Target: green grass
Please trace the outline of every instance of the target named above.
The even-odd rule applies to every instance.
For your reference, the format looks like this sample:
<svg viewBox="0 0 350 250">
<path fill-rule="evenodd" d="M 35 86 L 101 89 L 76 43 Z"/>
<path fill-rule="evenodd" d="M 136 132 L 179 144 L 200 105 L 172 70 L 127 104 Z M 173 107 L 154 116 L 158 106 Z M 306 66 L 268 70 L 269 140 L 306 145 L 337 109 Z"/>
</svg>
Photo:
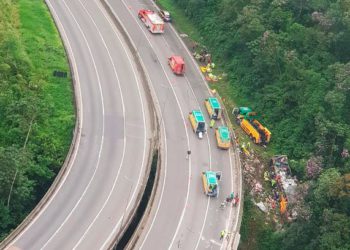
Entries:
<svg viewBox="0 0 350 250">
<path fill-rule="evenodd" d="M 196 42 L 202 46 L 206 46 L 200 33 L 196 28 L 196 27 L 191 21 L 191 20 L 184 15 L 184 10 L 175 5 L 172 0 L 158 0 L 157 3 L 160 7 L 169 11 L 173 19 L 173 24 L 178 32 L 187 34 L 191 40 Z M 227 77 L 216 83 L 210 83 L 209 85 L 211 89 L 216 89 L 218 93 L 223 99 L 226 109 L 230 115 L 234 107 L 241 106 L 250 106 L 249 101 L 242 96 L 229 82 Z M 250 143 L 252 149 L 261 156 L 265 160 L 269 159 L 274 154 L 273 145 L 273 140 L 268 148 L 264 148 L 260 146 Z M 230 116 L 231 123 L 233 124 L 233 128 L 235 132 L 239 137 L 241 142 L 250 142 L 249 138 L 240 128 L 235 122 L 234 117 Z M 214 61 L 216 65 L 216 68 L 213 73 L 217 75 L 224 73 L 226 73 L 219 69 L 223 69 L 221 61 Z"/>
<path fill-rule="evenodd" d="M 63 161 L 72 139 L 72 131 L 75 119 L 73 100 L 73 93 L 68 63 L 63 45 L 47 7 L 43 0 L 18 0 L 20 20 L 20 30 L 22 43 L 33 67 L 32 72 L 32 77 L 33 81 L 44 81 L 43 92 L 43 102 L 50 107 L 50 118 L 43 124 L 39 124 L 40 133 L 46 134 L 55 137 L 56 141 L 59 145 L 63 145 L 62 160 Z M 53 76 L 53 70 L 68 72 L 68 78 L 58 78 Z"/>
<path fill-rule="evenodd" d="M 175 5 L 172 0 L 160 0 L 156 2 L 158 3 L 159 7 L 168 11 L 169 11 L 172 17 L 172 23 L 179 32 L 180 33 L 184 33 L 188 35 L 192 40 L 197 41 L 201 41 L 202 39 L 201 35 L 200 34 L 196 29 L 195 27 L 185 15 L 184 16 L 183 10 Z"/>
<path fill-rule="evenodd" d="M 8 0 L 0 2 L 0 112 L 1 116 L 0 125 L 0 168 L 1 178 L 5 180 L 13 180 L 14 167 L 19 172 L 11 190 L 6 183 L 0 182 L 0 242 L 13 229 L 17 226 L 32 209 L 46 192 L 56 174 L 60 169 L 65 159 L 71 143 L 75 121 L 75 113 L 73 99 L 73 92 L 69 66 L 63 45 L 44 0 Z M 52 76 L 55 70 L 67 72 L 68 78 L 59 78 Z M 11 193 L 11 201 L 7 206 L 7 199 Z"/>
<path fill-rule="evenodd" d="M 256 207 L 251 201 L 251 197 L 245 197 L 243 219 L 241 227 L 241 243 L 239 249 L 269 249 L 269 243 L 274 241 L 272 232 L 272 228 L 270 224 L 265 224 L 265 215 L 260 211 Z M 228 77 L 224 77 L 223 79 L 215 83 L 209 83 L 209 87 L 216 90 L 222 99 L 229 115 L 234 130 L 239 139 L 240 143 L 246 143 L 250 142 L 251 148 L 254 152 L 254 154 L 259 156 L 266 163 L 275 153 L 273 146 L 273 141 L 265 148 L 254 144 L 241 128 L 237 125 L 233 116 L 231 113 L 234 107 L 241 106 L 251 106 L 246 98 L 240 94 L 233 84 L 230 84 Z M 158 0 L 157 2 L 159 6 L 169 11 L 173 18 L 173 22 L 175 27 L 179 33 L 186 33 L 194 41 L 203 46 L 207 47 L 200 35 L 200 33 L 187 17 L 183 13 L 184 11 L 175 5 L 172 0 Z M 219 75 L 226 73 L 221 70 L 223 67 L 223 63 L 214 59 L 216 66 L 212 74 Z M 266 242 L 261 245 L 260 242 Z M 231 81 L 235 81 L 232 78 Z"/>
</svg>

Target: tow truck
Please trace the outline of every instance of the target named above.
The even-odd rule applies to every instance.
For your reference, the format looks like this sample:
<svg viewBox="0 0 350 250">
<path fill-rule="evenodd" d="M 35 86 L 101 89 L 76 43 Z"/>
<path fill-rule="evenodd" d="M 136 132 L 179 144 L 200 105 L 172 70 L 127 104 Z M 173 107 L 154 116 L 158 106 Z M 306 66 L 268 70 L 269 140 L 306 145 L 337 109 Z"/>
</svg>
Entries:
<svg viewBox="0 0 350 250">
<path fill-rule="evenodd" d="M 220 127 L 216 128 L 215 133 L 218 148 L 225 149 L 229 149 L 231 145 L 231 141 L 229 129 L 227 127 L 223 126 L 218 126 Z"/>
<path fill-rule="evenodd" d="M 210 97 L 205 100 L 205 105 L 209 115 L 209 118 L 212 119 L 218 120 L 221 119 L 221 115 L 222 111 L 220 104 L 217 98 L 213 97 Z"/>
<path fill-rule="evenodd" d="M 193 130 L 197 135 L 198 133 L 198 136 L 201 140 L 203 137 L 203 133 L 207 132 L 206 131 L 206 125 L 205 120 L 201 111 L 199 110 L 193 110 L 193 111 L 189 113 L 189 119 L 192 126 Z"/>
<path fill-rule="evenodd" d="M 203 171 L 201 175 L 203 184 L 204 192 L 207 196 L 214 197 L 218 197 L 219 193 L 219 186 L 218 182 L 220 181 L 221 177 L 221 172 L 207 171 Z"/>
<path fill-rule="evenodd" d="M 138 13 L 138 16 L 145 25 L 150 32 L 153 33 L 164 33 L 164 22 L 159 15 L 155 12 L 151 10 L 144 9 L 140 9 Z"/>
</svg>

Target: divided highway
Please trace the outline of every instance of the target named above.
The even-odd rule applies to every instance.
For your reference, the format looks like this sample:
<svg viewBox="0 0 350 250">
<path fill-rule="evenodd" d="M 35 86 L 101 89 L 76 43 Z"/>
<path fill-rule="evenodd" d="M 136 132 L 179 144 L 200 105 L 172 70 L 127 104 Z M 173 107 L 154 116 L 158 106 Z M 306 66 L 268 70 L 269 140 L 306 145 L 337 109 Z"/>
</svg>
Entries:
<svg viewBox="0 0 350 250">
<path fill-rule="evenodd" d="M 171 25 L 166 25 L 164 35 L 152 35 L 138 18 L 137 13 L 140 8 L 156 9 L 151 0 L 45 0 L 59 28 L 70 58 L 73 73 L 78 117 L 78 124 L 74 149 L 62 178 L 43 207 L 35 213 L 26 226 L 14 232 L 6 241 L 8 249 L 106 249 L 111 247 L 138 203 L 146 183 L 154 144 L 155 120 L 150 98 L 142 77 L 124 38 L 100 1 L 104 3 L 122 26 L 132 42 L 143 65 L 155 103 L 158 107 L 161 139 L 159 178 L 150 210 L 135 233 L 129 246 L 133 249 L 226 249 L 231 244 L 239 223 L 239 209 L 231 207 L 220 209 L 220 204 L 232 191 L 241 194 L 240 174 L 233 148 L 227 151 L 217 149 L 213 128 L 201 140 L 195 135 L 188 120 L 188 114 L 194 109 L 201 109 L 208 125 L 209 121 L 204 105 L 204 99 L 210 96 L 210 92 L 194 60 Z M 219 198 L 210 198 L 204 195 L 200 173 L 207 170 L 222 171 Z M 186 72 L 183 77 L 174 75 L 167 64 L 167 58 L 173 55 L 182 55 L 186 64 Z M 219 240 L 219 232 L 224 229 L 231 233 L 229 239 Z M 188 149 L 192 154 L 187 158 Z"/>
<path fill-rule="evenodd" d="M 227 247 L 229 242 L 232 243 L 232 239 L 219 241 L 220 231 L 226 229 L 233 236 L 236 232 L 231 230 L 237 230 L 239 209 L 230 207 L 220 209 L 220 203 L 233 191 L 240 194 L 240 178 L 239 167 L 234 164 L 237 160 L 233 149 L 227 151 L 219 150 L 216 146 L 213 129 L 208 129 L 208 134 L 201 140 L 194 134 L 187 117 L 193 109 L 201 109 L 206 118 L 207 125 L 209 123 L 208 116 L 204 106 L 204 101 L 210 94 L 206 84 L 193 59 L 179 38 L 170 25 L 166 24 L 165 34 L 151 34 L 137 17 L 139 9 L 156 9 L 151 1 L 143 0 L 104 0 L 127 32 L 135 47 L 148 75 L 150 83 L 156 96 L 156 101 L 161 109 L 162 136 L 161 145 L 162 158 L 160 171 L 160 179 L 150 213 L 144 220 L 132 243 L 129 247 L 135 249 L 222 249 Z M 206 170 L 221 171 L 222 176 L 219 198 L 209 198 L 204 194 L 200 176 L 201 172 Z M 174 75 L 167 64 L 167 58 L 175 54 L 184 57 L 186 65 L 186 72 L 183 77 Z M 191 150 L 190 158 L 186 159 L 187 150 Z"/>
<path fill-rule="evenodd" d="M 144 190 L 152 154 L 154 116 L 135 64 L 125 42 L 99 1 L 95 0 L 46 0 L 47 4 L 59 28 L 69 55 L 75 81 L 75 91 L 78 114 L 78 125 L 75 144 L 66 172 L 48 201 L 23 230 L 18 230 L 8 238 L 12 241 L 7 245 L 7 249 L 107 249 L 125 224 Z"/>
</svg>

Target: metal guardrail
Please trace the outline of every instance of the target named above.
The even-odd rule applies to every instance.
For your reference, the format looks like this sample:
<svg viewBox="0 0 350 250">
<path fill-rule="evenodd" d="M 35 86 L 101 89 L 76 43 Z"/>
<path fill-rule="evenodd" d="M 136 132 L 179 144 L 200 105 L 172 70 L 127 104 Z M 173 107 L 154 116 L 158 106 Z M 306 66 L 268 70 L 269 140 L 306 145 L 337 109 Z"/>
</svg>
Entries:
<svg viewBox="0 0 350 250">
<path fill-rule="evenodd" d="M 238 247 L 240 236 L 239 232 L 243 213 L 243 202 L 244 204 L 243 195 L 243 185 L 242 170 L 242 166 L 239 153 L 239 147 L 235 140 L 236 136 L 233 130 L 232 124 L 229 118 L 229 114 L 225 108 L 223 110 L 224 115 L 222 119 L 229 129 L 232 135 L 231 139 L 233 147 L 233 153 L 235 157 L 233 159 L 236 164 L 238 170 L 239 178 L 239 188 L 240 192 L 239 196 L 241 200 L 238 207 L 239 211 L 238 218 L 235 225 L 232 225 L 231 232 L 235 232 L 231 235 L 235 235 L 232 238 L 231 236 L 227 245 L 226 249 L 237 249 Z M 191 53 L 186 45 L 181 38 L 177 33 L 175 29 L 171 23 L 168 23 L 168 25 L 173 31 L 176 35 L 190 57 L 192 61 L 195 65 L 198 65 L 197 61 L 193 57 Z M 214 95 L 213 94 L 209 86 L 207 81 L 198 67 L 196 67 L 201 76 L 204 83 L 210 95 Z M 223 103 L 221 98 L 217 92 L 216 92 L 215 96 L 218 97 L 220 104 L 224 107 L 224 103 Z M 155 1 L 151 1 L 155 8 L 159 11 L 160 9 Z"/>
<path fill-rule="evenodd" d="M 72 142 L 66 158 L 60 170 L 52 184 L 44 196 L 34 208 L 20 224 L 0 243 L 0 249 L 5 249 L 29 224 L 33 219 L 41 210 L 45 205 L 55 191 L 65 175 L 71 162 L 73 154 L 77 149 L 77 141 L 80 137 L 81 132 L 80 115 L 81 110 L 80 103 L 80 97 L 77 93 L 76 81 L 74 75 L 75 69 L 74 64 L 70 56 L 72 52 L 69 46 L 68 40 L 64 34 L 63 28 L 61 27 L 60 23 L 56 20 L 50 5 L 45 0 L 45 3 L 50 11 L 51 16 L 59 32 L 60 37 L 63 42 L 64 48 L 67 56 L 71 74 L 72 82 L 73 90 L 74 88 L 75 98 L 74 107 L 76 118 L 75 129 L 74 127 Z"/>
<path fill-rule="evenodd" d="M 151 168 L 152 160 L 155 150 L 158 150 L 158 159 L 157 168 L 153 190 L 146 209 L 144 215 L 149 214 L 155 195 L 155 191 L 158 185 L 160 177 L 161 149 L 160 141 L 161 137 L 160 128 L 160 122 L 159 117 L 161 117 L 161 113 L 159 103 L 154 100 L 158 100 L 157 99 L 154 91 L 151 84 L 149 84 L 149 78 L 146 73 L 144 65 L 140 59 L 139 54 L 136 47 L 126 29 L 107 1 L 105 0 L 100 0 L 105 9 L 112 20 L 125 40 L 134 58 L 139 71 L 141 74 L 142 83 L 149 101 L 150 109 L 153 113 L 152 125 L 153 129 L 153 141 L 150 145 L 154 148 L 150 152 L 148 164 L 147 177 L 148 178 Z M 126 222 L 121 230 L 111 243 L 109 245 L 109 249 L 112 249 L 118 239 L 123 235 L 130 224 L 135 214 L 140 202 L 142 197 L 141 191 L 137 198 L 138 201 L 133 208 L 131 212 L 126 220 Z M 131 245 L 132 247 L 142 224 L 144 220 L 145 215 L 141 220 L 136 230 L 130 240 L 126 249 L 130 249 Z"/>
</svg>

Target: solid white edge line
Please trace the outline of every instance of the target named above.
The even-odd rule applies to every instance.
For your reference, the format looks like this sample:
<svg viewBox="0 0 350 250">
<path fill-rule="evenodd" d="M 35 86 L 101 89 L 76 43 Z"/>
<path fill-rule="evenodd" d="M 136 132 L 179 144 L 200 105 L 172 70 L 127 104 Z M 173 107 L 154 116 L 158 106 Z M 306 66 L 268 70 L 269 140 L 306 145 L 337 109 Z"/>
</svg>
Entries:
<svg viewBox="0 0 350 250">
<path fill-rule="evenodd" d="M 137 85 L 139 97 L 140 99 L 143 118 L 143 125 L 145 133 L 144 134 L 144 139 L 143 144 L 144 142 L 144 148 L 141 166 L 142 166 L 137 183 L 139 186 L 140 184 L 140 180 L 142 176 L 143 171 L 142 170 L 145 166 L 145 159 L 147 139 L 146 122 L 145 114 L 144 109 L 145 111 L 144 106 L 142 98 L 138 79 L 136 76 L 136 72 L 134 66 L 131 62 L 131 60 L 127 51 L 119 36 L 116 32 L 113 25 L 111 25 L 113 31 L 116 36 L 120 42 L 123 48 L 125 53 L 129 60 L 132 69 L 134 74 Z M 131 197 L 128 202 L 126 210 L 129 208 L 133 200 L 137 190 L 137 184 L 133 193 Z M 117 223 L 115 228 L 111 231 L 115 234 L 115 230 L 119 225 L 124 215 L 124 213 Z M 95 2 L 102 13 L 103 14 L 107 21 L 111 24 L 109 19 L 107 18 L 105 14 L 101 9 L 100 5 Z M 102 250 L 105 246 L 105 245 L 109 243 L 111 234 L 110 234 L 106 241 L 104 243 L 101 248 Z M 107 200 L 104 205 L 104 207 L 107 202 Z M 113 188 L 114 190 L 114 186 L 113 184 Z M 110 194 L 112 194 L 112 190 Z M 102 211 L 103 207 L 101 210 Z"/>
<path fill-rule="evenodd" d="M 229 155 L 230 168 L 231 176 L 231 190 L 233 190 L 233 172 L 231 156 L 231 151 L 233 151 L 232 148 L 230 148 Z M 229 218 L 227 222 L 226 221 L 226 226 L 225 228 L 226 232 L 229 232 L 229 228 L 231 223 L 232 212 L 233 208 L 234 207 L 230 206 Z M 223 241 L 221 245 L 220 250 L 224 247 L 224 242 L 226 241 Z M 236 218 L 238 222 L 238 215 Z M 236 210 L 239 212 L 239 209 Z"/>
<path fill-rule="evenodd" d="M 183 41 L 180 37 L 171 23 L 168 25 L 172 30 L 175 35 L 178 39 L 185 49 L 185 50 L 191 59 L 192 63 L 191 66 L 193 65 L 194 67 L 200 75 L 210 95 L 212 95 L 208 84 L 206 80 L 198 67 L 196 62 Z M 231 190 L 233 190 L 233 167 L 231 158 L 231 154 L 229 153 L 230 168 L 231 174 Z M 154 1 L 151 1 L 151 2 L 155 8 L 159 10 L 159 8 Z M 234 228 L 235 229 L 237 228 L 238 224 L 238 216 L 236 217 L 237 219 Z M 238 197 L 242 197 L 242 188 L 241 188 L 240 189 L 240 196 Z M 241 177 L 240 179 L 240 188 L 241 186 L 242 184 Z M 230 217 L 231 217 L 232 207 L 230 210 Z M 238 209 L 237 214 L 238 215 L 240 210 L 241 209 Z M 240 159 L 237 160 L 239 160 L 239 164 L 241 165 Z M 239 165 L 238 168 L 240 171 L 240 167 Z M 241 203 L 238 205 L 241 206 Z M 240 178 L 241 176 L 241 174 L 240 173 Z M 230 221 L 231 218 L 228 220 Z M 169 44 L 168 47 L 170 47 Z M 165 41 L 165 36 L 164 39 Z"/>
<path fill-rule="evenodd" d="M 199 246 L 206 223 L 208 213 L 211 199 L 211 197 L 208 197 L 208 199 L 205 214 L 202 227 L 196 244 L 195 249 L 196 250 L 198 247 Z M 212 170 L 212 166 L 211 168 L 212 163 L 212 159 L 211 154 L 212 154 L 211 150 L 211 146 L 209 138 L 209 135 L 207 134 L 208 145 L 209 153 L 209 169 Z M 196 96 L 194 91 L 187 77 L 185 77 L 186 81 L 192 92 L 192 95 L 195 97 L 196 101 L 200 107 L 199 102 L 197 96 Z M 200 109 L 203 114 L 201 107 Z M 219 193 L 218 194 L 219 196 Z"/>
<path fill-rule="evenodd" d="M 190 148 L 189 137 L 186 124 L 183 113 L 183 111 L 180 104 L 177 96 L 169 78 L 162 64 L 160 64 L 161 67 L 168 81 L 169 85 L 171 88 L 177 103 L 183 122 L 185 130 L 187 141 L 187 147 Z M 179 223 L 181 224 L 182 219 L 183 221 L 184 211 L 188 202 L 189 193 L 191 178 L 191 156 L 189 159 L 189 173 L 187 189 L 186 197 L 185 201 L 185 205 L 182 212 Z M 144 30 L 137 21 L 136 17 L 132 14 L 130 10 L 127 6 L 124 0 L 120 1 L 123 3 L 129 13 L 136 22 L 141 31 L 145 36 L 151 48 L 155 51 L 155 50 L 146 34 Z M 147 238 L 149 233 L 151 230 L 153 226 L 154 221 L 157 216 L 157 213 L 156 213 L 152 222 L 151 226 L 140 247 L 140 250 L 143 246 L 143 245 Z M 160 62 L 159 58 L 155 53 L 156 59 Z M 161 199 L 158 205 L 159 206 L 160 206 L 162 201 Z M 160 207 L 157 207 L 157 212 L 159 208 Z"/>
<path fill-rule="evenodd" d="M 80 239 L 78 241 L 73 247 L 74 250 L 83 240 L 105 207 L 109 200 L 113 192 L 120 174 L 120 172 L 123 166 L 124 162 L 125 153 L 126 147 L 126 123 L 125 110 L 125 106 L 122 89 L 121 88 L 120 82 L 116 68 L 113 60 L 105 41 L 101 33 L 92 17 L 86 8 L 82 3 L 80 0 L 78 0 L 81 5 L 87 14 L 94 25 L 99 35 L 108 54 L 110 61 L 112 65 L 113 69 L 117 82 L 117 86 L 118 86 L 121 98 L 122 107 L 123 115 L 123 128 L 124 132 L 123 139 L 123 149 L 122 156 L 117 173 L 117 174 L 113 182 L 112 188 L 111 188 L 106 200 L 105 201 L 97 214 L 84 232 Z M 142 165 L 143 167 L 143 161 L 142 163 L 141 167 Z M 145 152 L 145 147 L 144 150 Z"/>
<path fill-rule="evenodd" d="M 120 220 L 110 234 L 105 242 L 105 244 L 99 249 L 103 249 L 103 247 L 111 241 L 114 236 L 116 231 L 119 226 Z M 116 35 L 118 38 L 119 40 L 119 37 L 116 31 L 115 30 L 114 24 L 109 20 L 111 19 L 107 16 L 109 15 L 105 15 L 105 17 L 112 27 L 113 31 L 117 34 Z M 127 54 L 129 58 L 129 54 L 127 52 Z M 100 9 L 102 8 L 98 5 Z M 114 14 L 116 18 L 118 17 Z M 157 99 L 158 103 L 160 102 Z M 166 135 L 163 136 L 166 138 Z M 134 70 L 134 66 L 132 66 L 133 68 Z M 146 72 L 145 72 L 146 74 L 148 73 Z M 151 86 L 150 86 L 151 88 L 153 87 Z M 112 8 L 111 10 L 113 11 Z M 125 28 L 124 30 L 126 31 Z M 166 165 L 165 168 L 166 170 Z M 142 61 L 141 62 L 142 64 Z"/>
<path fill-rule="evenodd" d="M 60 20 L 56 12 L 51 4 L 49 0 L 46 0 L 47 5 L 50 7 L 50 11 L 55 18 L 55 22 L 57 23 L 59 32 L 61 32 L 62 37 L 64 37 L 64 41 L 68 52 L 68 56 L 70 57 L 72 64 L 73 73 L 72 75 L 76 76 L 75 81 L 77 84 L 77 91 L 78 89 L 77 95 L 78 94 L 77 98 L 79 101 L 79 107 L 77 107 L 77 111 L 79 119 L 80 126 L 77 131 L 78 131 L 77 140 L 77 145 L 76 150 L 73 151 L 73 157 L 67 168 L 67 172 L 66 172 L 58 186 L 53 193 L 50 198 L 42 208 L 37 214 L 23 230 L 13 239 L 12 243 L 11 245 L 11 241 L 5 249 L 7 249 L 15 243 L 38 219 L 43 214 L 65 182 L 75 162 L 76 158 L 79 148 L 81 137 L 81 133 L 83 125 L 83 111 L 84 109 L 82 99 L 81 88 L 79 74 L 76 61 L 72 47 L 70 43 L 66 32 L 63 25 Z"/>
<path fill-rule="evenodd" d="M 57 234 L 68 220 L 71 216 L 80 203 L 82 199 L 85 195 L 92 182 L 99 167 L 99 164 L 103 146 L 105 125 L 104 101 L 101 84 L 99 75 L 95 61 L 90 47 L 84 32 L 83 31 L 69 8 L 66 3 L 65 0 L 61 0 L 66 7 L 68 11 L 73 18 L 77 26 L 83 37 L 87 47 L 93 63 L 96 74 L 101 99 L 102 109 L 102 134 L 100 146 L 98 154 L 98 159 L 94 172 L 89 181 L 87 186 L 85 187 L 84 191 L 73 208 L 65 219 L 52 235 L 46 242 L 42 247 L 41 249 L 44 249 L 51 241 Z"/>
<path fill-rule="evenodd" d="M 187 205 L 190 189 L 190 184 L 191 182 L 189 177 L 188 186 L 188 190 L 187 192 L 185 204 L 181 214 L 181 216 L 174 235 L 169 247 L 169 249 L 171 248 L 173 244 L 180 227 L 185 214 L 185 209 Z M 187 77 L 185 77 L 194 97 L 195 97 L 196 101 L 199 106 L 199 109 L 202 110 L 200 107 L 198 100 L 195 94 L 193 89 L 190 84 Z M 146 235 L 144 240 L 141 245 L 140 250 L 143 246 L 145 242 L 152 227 L 156 216 L 155 216 L 150 228 Z M 171 84 L 170 84 L 176 99 L 179 107 L 181 111 L 181 114 L 183 114 L 182 109 L 177 98 L 177 96 Z M 211 170 L 211 157 L 210 142 L 208 136 L 207 137 L 209 150 L 210 160 L 209 159 L 210 163 L 209 165 Z M 129 9 L 126 5 L 124 1 L 122 0 L 123 4 L 134 19 L 135 20 L 136 19 L 131 13 Z M 206 214 L 205 219 L 207 216 L 209 207 L 210 199 L 209 197 L 207 204 Z M 169 78 L 161 63 L 160 65 L 165 73 L 165 75 L 169 82 L 170 82 Z M 155 50 L 151 43 L 146 35 L 145 36 L 149 43 L 152 49 L 155 51 Z M 157 58 L 159 62 L 161 62 L 160 61 L 156 53 L 154 54 Z M 140 27 L 139 23 L 136 21 L 137 25 Z M 145 34 L 144 30 L 141 28 L 142 32 Z M 191 176 L 191 167 L 190 170 L 190 175 L 188 176 Z M 159 208 L 158 206 L 157 210 L 157 212 Z"/>
</svg>

